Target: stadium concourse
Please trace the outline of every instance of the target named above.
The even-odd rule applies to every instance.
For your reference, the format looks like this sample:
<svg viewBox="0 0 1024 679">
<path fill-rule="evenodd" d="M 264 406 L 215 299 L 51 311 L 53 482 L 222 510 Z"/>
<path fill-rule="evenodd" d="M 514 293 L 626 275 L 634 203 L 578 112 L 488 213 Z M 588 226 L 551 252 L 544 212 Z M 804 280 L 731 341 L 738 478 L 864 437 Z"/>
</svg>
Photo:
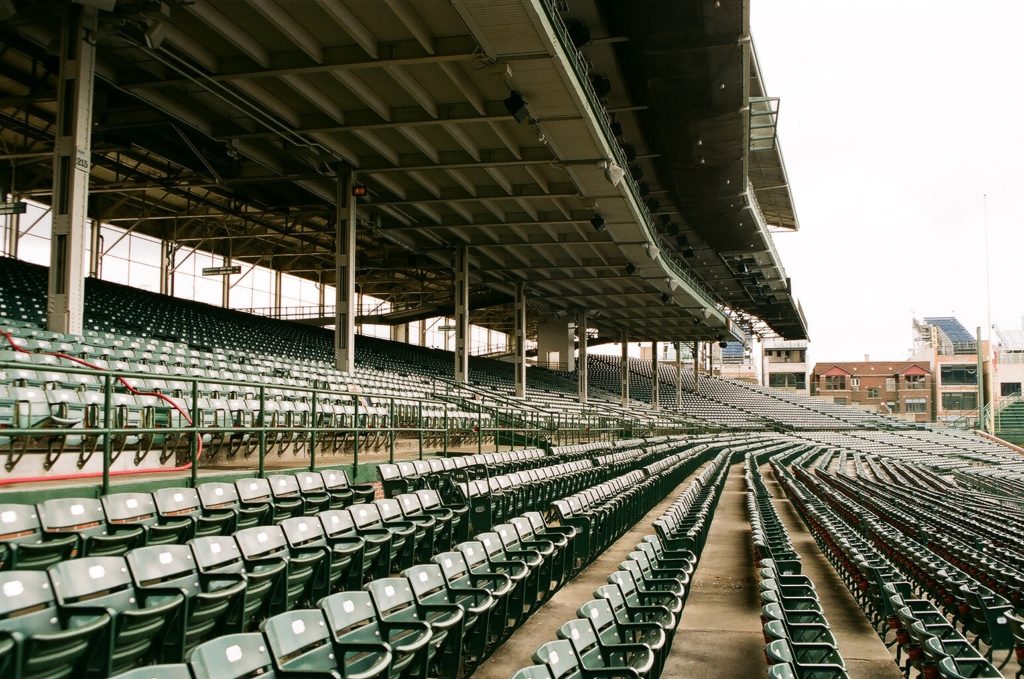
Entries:
<svg viewBox="0 0 1024 679">
<path fill-rule="evenodd" d="M 778 100 L 767 93 L 750 35 L 749 7 L 738 0 L 308 0 L 4 0 L 0 2 L 0 214 L 3 227 L 0 290 L 0 679 L 78 678 L 184 679 L 274 677 L 545 679 L 727 677 L 1019 677 L 1024 666 L 1024 463 L 1018 449 L 977 433 L 937 428 L 713 375 L 702 363 L 709 343 L 808 338 L 807 324 L 770 232 L 800 228 L 777 136 Z M 675 364 L 658 361 L 660 343 L 675 343 Z M 588 351 L 603 342 L 622 345 L 618 357 Z M 639 342 L 652 343 L 650 361 L 629 354 Z"/>
</svg>

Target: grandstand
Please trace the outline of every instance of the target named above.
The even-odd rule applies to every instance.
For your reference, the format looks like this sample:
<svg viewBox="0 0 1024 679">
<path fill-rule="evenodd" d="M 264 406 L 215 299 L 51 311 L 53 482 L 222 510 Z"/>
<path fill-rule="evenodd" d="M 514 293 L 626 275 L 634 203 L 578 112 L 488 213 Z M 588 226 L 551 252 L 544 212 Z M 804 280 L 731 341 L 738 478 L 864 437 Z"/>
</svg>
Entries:
<svg viewBox="0 0 1024 679">
<path fill-rule="evenodd" d="M 4 233 L 0 275 L 0 678 L 238 679 L 256 677 L 571 679 L 595 677 L 1004 677 L 1024 667 L 1024 549 L 1020 536 L 1024 466 L 1019 449 L 975 432 L 934 428 L 715 374 L 699 360 L 713 342 L 728 360 L 742 357 L 754 334 L 807 343 L 807 324 L 769 231 L 799 229 L 777 133 L 778 101 L 766 91 L 744 3 L 589 0 L 339 0 L 281 1 L 12 0 L 0 3 L 0 194 Z M 976 341 L 952 318 L 928 318 L 919 327 L 952 355 Z M 587 353 L 597 343 L 619 343 L 621 356 Z M 675 342 L 675 362 L 659 361 L 660 342 Z M 650 361 L 629 355 L 638 342 L 651 343 Z"/>
</svg>

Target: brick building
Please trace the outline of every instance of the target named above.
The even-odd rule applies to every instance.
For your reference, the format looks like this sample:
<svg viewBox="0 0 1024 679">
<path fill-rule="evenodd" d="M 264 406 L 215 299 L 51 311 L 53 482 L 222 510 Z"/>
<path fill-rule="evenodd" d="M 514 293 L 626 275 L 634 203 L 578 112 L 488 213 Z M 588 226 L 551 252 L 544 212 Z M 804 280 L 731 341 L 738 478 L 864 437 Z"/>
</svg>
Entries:
<svg viewBox="0 0 1024 679">
<path fill-rule="evenodd" d="M 929 421 L 934 418 L 933 401 L 933 374 L 927 361 L 863 361 L 858 362 L 820 363 L 815 365 L 811 375 L 811 394 L 815 396 L 830 397 L 838 404 L 856 405 L 875 412 L 898 415 L 920 422 Z"/>
</svg>

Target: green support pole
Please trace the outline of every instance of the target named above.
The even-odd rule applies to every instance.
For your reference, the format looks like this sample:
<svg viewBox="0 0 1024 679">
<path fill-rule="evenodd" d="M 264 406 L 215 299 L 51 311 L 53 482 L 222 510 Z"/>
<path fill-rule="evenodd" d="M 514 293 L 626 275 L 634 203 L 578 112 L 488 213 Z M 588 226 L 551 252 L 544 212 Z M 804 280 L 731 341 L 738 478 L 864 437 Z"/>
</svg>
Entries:
<svg viewBox="0 0 1024 679">
<path fill-rule="evenodd" d="M 419 459 L 422 460 L 424 451 L 423 446 L 423 426 L 422 405 L 422 401 L 418 401 L 418 406 L 418 445 Z"/>
<path fill-rule="evenodd" d="M 447 401 L 444 405 L 444 419 L 443 424 L 444 428 L 443 437 L 443 456 L 448 458 L 449 450 L 449 432 L 448 409 Z"/>
<path fill-rule="evenodd" d="M 354 482 L 358 476 L 358 458 L 359 436 L 359 399 L 357 395 L 354 399 L 355 404 L 354 408 L 353 435 L 353 472 L 352 476 Z"/>
<path fill-rule="evenodd" d="M 311 425 L 312 429 L 310 433 L 309 454 L 310 458 L 309 463 L 309 471 L 314 472 L 316 469 L 315 459 L 316 449 L 317 425 L 318 410 L 317 406 L 318 400 L 318 394 L 315 389 L 312 393 L 313 402 L 312 400 L 311 414 L 312 420 Z"/>
<path fill-rule="evenodd" d="M 190 458 L 191 462 L 190 475 L 190 481 L 191 487 L 195 488 L 198 483 L 198 467 L 199 461 L 198 454 L 200 433 L 198 429 L 199 416 L 198 391 L 198 382 L 193 379 L 191 391 L 192 406 L 191 413 L 191 422 L 194 429 L 193 435 L 190 438 Z"/>
<path fill-rule="evenodd" d="M 259 438 L 258 477 L 265 477 L 265 464 L 267 448 L 266 443 L 267 428 L 265 407 L 266 395 L 265 386 L 261 385 L 259 392 L 259 410 L 258 419 L 260 427 Z"/>
<path fill-rule="evenodd" d="M 389 420 L 388 434 L 389 440 L 389 463 L 394 463 L 395 455 L 395 437 L 396 439 L 394 412 L 394 399 L 393 397 L 389 399 Z"/>
<path fill-rule="evenodd" d="M 104 429 L 102 483 L 102 490 L 103 494 L 108 494 L 110 489 L 110 472 L 112 453 L 111 415 L 112 401 L 112 376 L 108 374 L 104 376 Z"/>
<path fill-rule="evenodd" d="M 478 454 L 482 454 L 482 439 L 483 435 L 482 426 L 482 403 L 478 403 L 478 418 L 477 427 L 478 433 L 477 437 L 478 441 Z"/>
</svg>

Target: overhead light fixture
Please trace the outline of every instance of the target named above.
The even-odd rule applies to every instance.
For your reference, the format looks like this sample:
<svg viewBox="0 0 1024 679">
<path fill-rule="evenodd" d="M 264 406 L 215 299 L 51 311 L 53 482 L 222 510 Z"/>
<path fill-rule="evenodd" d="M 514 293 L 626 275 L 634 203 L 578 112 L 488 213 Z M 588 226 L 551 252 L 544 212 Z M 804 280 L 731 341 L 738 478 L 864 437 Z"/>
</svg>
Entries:
<svg viewBox="0 0 1024 679">
<path fill-rule="evenodd" d="M 719 347 L 723 349 L 724 349 L 728 346 L 728 342 L 727 342 L 723 340 L 719 340 Z"/>
<path fill-rule="evenodd" d="M 625 266 L 625 270 L 628 275 L 632 275 L 634 274 L 636 270 L 636 266 L 631 262 Z"/>
<path fill-rule="evenodd" d="M 605 220 L 601 214 L 596 214 L 591 218 L 590 222 L 596 232 L 603 232 L 606 228 L 606 224 Z"/>
<path fill-rule="evenodd" d="M 586 24 L 578 20 L 569 20 L 565 22 L 567 32 L 574 46 L 579 49 L 585 46 L 591 42 L 591 33 Z"/>
<path fill-rule="evenodd" d="M 512 90 L 509 96 L 503 100 L 504 105 L 511 116 L 515 119 L 517 123 L 524 123 L 529 117 L 529 112 L 527 107 L 527 103 L 522 94 L 517 90 Z"/>
<path fill-rule="evenodd" d="M 357 184 L 352 186 L 352 197 L 364 197 L 368 195 L 368 189 L 366 185 Z"/>
<path fill-rule="evenodd" d="M 689 243 L 688 238 L 685 234 L 679 234 L 676 238 L 676 242 L 679 247 L 684 248 L 688 247 Z"/>
<path fill-rule="evenodd" d="M 617 138 L 621 138 L 624 133 L 621 123 L 619 121 L 615 121 L 610 124 L 610 128 L 613 134 Z"/>
<path fill-rule="evenodd" d="M 666 234 L 670 237 L 674 237 L 679 235 L 679 227 L 674 224 L 670 222 L 666 230 Z"/>
<path fill-rule="evenodd" d="M 660 201 L 656 198 L 647 198 L 646 204 L 650 212 L 656 212 L 660 207 Z"/>
<path fill-rule="evenodd" d="M 616 187 L 623 181 L 625 174 L 624 169 L 612 160 L 604 160 L 598 166 L 603 168 L 605 177 L 612 185 Z"/>
<path fill-rule="evenodd" d="M 685 258 L 692 258 L 696 255 L 695 254 L 694 250 L 691 248 L 687 248 L 683 250 L 682 255 Z"/>
<path fill-rule="evenodd" d="M 694 317 L 693 320 L 693 325 L 698 326 L 696 325 L 700 325 L 701 321 L 701 319 L 697 317 Z"/>
<path fill-rule="evenodd" d="M 671 295 L 667 293 L 663 293 L 661 296 L 661 300 L 663 304 L 668 304 L 672 299 Z"/>
</svg>

